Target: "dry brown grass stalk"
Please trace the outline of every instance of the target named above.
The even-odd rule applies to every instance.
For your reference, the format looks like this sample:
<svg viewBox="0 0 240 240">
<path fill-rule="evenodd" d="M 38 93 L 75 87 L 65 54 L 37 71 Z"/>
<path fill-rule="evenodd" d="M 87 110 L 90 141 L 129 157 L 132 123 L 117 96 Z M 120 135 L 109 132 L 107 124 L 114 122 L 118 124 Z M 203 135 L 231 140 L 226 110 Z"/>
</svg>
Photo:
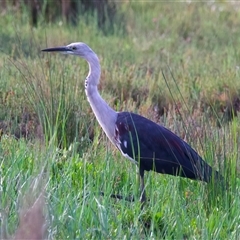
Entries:
<svg viewBox="0 0 240 240">
<path fill-rule="evenodd" d="M 46 237 L 46 228 L 44 212 L 43 213 L 44 207 L 44 196 L 41 194 L 38 198 L 31 206 L 26 209 L 21 210 L 19 216 L 19 225 L 14 235 L 11 239 L 17 239 L 15 240 L 25 239 L 29 239 L 33 240 L 40 239 L 45 239 Z"/>
</svg>

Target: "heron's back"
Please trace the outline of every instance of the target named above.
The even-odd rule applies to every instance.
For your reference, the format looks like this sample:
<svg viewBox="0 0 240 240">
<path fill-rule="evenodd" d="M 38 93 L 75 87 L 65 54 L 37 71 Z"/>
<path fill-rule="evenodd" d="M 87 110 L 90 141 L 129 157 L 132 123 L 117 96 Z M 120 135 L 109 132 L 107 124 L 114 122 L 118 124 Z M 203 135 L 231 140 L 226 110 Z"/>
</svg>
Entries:
<svg viewBox="0 0 240 240">
<path fill-rule="evenodd" d="M 128 156 L 138 162 L 140 168 L 148 171 L 152 170 L 161 173 L 180 176 L 192 179 L 196 179 L 209 182 L 212 176 L 213 172 L 212 168 L 198 155 L 196 151 L 192 148 L 183 140 L 166 128 L 151 121 L 137 114 L 126 112 L 122 112 L 118 114 L 116 125 L 119 130 L 119 137 L 121 144 L 121 151 Z M 214 174 L 216 177 L 220 174 L 214 170 Z"/>
</svg>

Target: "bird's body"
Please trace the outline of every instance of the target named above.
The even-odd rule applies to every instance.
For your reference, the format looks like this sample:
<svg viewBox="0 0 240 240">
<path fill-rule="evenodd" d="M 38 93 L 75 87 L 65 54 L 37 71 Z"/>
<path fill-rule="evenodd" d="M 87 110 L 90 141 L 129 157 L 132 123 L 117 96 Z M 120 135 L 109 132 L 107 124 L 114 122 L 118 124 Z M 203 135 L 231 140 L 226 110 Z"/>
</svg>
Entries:
<svg viewBox="0 0 240 240">
<path fill-rule="evenodd" d="M 116 112 L 109 106 L 99 94 L 97 86 L 99 82 L 101 71 L 99 60 L 97 56 L 87 44 L 79 42 L 70 44 L 65 47 L 49 48 L 41 51 L 54 52 L 61 52 L 67 54 L 76 55 L 85 59 L 89 65 L 89 73 L 85 82 L 85 89 L 88 100 L 95 115 L 99 123 L 110 140 L 120 151 L 123 155 L 139 166 L 141 183 L 141 202 L 146 201 L 144 182 L 144 171 L 148 171 L 152 170 L 160 173 L 174 175 L 207 182 L 210 182 L 212 178 L 217 179 L 221 177 L 219 173 L 211 168 L 198 154 L 194 149 L 190 147 L 187 143 L 172 132 L 162 126 L 155 123 L 148 119 L 136 114 L 128 112 Z"/>
<path fill-rule="evenodd" d="M 135 160 L 139 167 L 147 171 L 153 170 L 159 173 L 167 174 L 205 181 L 205 182 L 209 182 L 212 171 L 211 167 L 183 140 L 169 130 L 137 114 L 126 112 L 120 112 L 118 116 L 116 124 L 115 136 L 118 143 L 117 146 L 122 153 Z"/>
</svg>

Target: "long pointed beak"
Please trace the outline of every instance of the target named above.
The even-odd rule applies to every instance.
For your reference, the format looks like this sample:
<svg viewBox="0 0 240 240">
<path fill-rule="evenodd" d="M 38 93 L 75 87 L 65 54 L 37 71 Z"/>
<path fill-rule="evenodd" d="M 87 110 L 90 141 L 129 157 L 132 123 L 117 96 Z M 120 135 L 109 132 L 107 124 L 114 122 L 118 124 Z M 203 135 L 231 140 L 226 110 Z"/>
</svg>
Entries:
<svg viewBox="0 0 240 240">
<path fill-rule="evenodd" d="M 43 49 L 40 51 L 47 52 L 59 52 L 66 53 L 70 53 L 73 51 L 67 47 L 63 46 L 62 47 L 58 47 L 50 48 Z"/>
</svg>

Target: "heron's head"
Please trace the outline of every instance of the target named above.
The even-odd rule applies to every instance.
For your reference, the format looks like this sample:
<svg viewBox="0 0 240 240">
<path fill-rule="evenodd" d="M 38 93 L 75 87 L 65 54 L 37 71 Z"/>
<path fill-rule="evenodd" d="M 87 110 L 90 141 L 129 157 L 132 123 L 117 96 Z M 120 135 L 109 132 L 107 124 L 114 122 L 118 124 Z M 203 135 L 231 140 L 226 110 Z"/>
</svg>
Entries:
<svg viewBox="0 0 240 240">
<path fill-rule="evenodd" d="M 41 51 L 48 52 L 59 52 L 65 54 L 77 55 L 83 58 L 88 58 L 89 55 L 95 54 L 90 47 L 86 44 L 82 42 L 75 42 L 77 43 L 72 43 L 66 46 L 57 47 L 44 49 Z"/>
</svg>

